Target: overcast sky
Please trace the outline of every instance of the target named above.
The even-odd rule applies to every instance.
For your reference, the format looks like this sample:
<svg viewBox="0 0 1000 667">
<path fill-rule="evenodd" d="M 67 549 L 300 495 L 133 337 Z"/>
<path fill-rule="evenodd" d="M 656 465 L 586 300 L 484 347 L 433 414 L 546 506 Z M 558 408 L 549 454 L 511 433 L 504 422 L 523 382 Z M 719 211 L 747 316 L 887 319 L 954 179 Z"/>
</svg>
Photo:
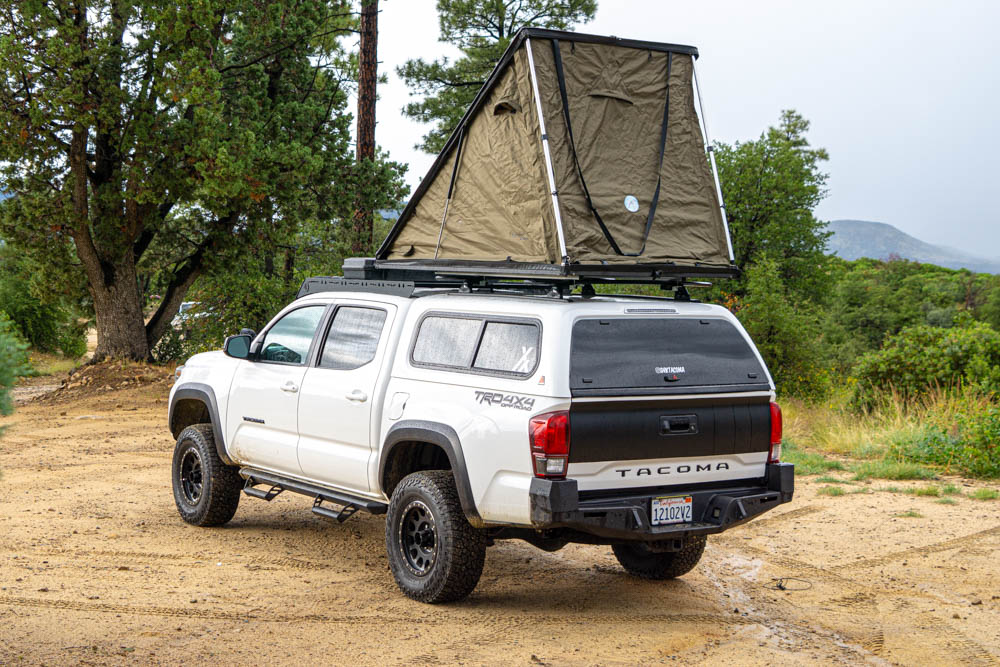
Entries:
<svg viewBox="0 0 1000 667">
<path fill-rule="evenodd" d="M 711 137 L 728 142 L 755 138 L 787 108 L 794 108 L 812 122 L 810 142 L 828 149 L 829 196 L 816 212 L 823 219 L 853 218 L 887 222 L 923 240 L 955 247 L 983 256 L 1000 257 L 1000 230 L 996 184 L 1000 171 L 994 164 L 1000 157 L 1000 10 L 999 0 L 904 1 L 850 0 L 819 2 L 764 0 L 681 2 L 667 0 L 600 0 L 596 19 L 577 30 L 622 37 L 696 45 L 701 52 L 698 67 Z M 409 163 L 408 183 L 415 188 L 434 158 L 413 148 L 427 128 L 402 117 L 401 108 L 409 99 L 408 90 L 395 73 L 395 67 L 411 57 L 433 58 L 458 51 L 440 41 L 434 0 L 382 0 L 379 22 L 379 71 L 388 74 L 389 83 L 379 87 L 377 142 L 396 160 Z"/>
</svg>

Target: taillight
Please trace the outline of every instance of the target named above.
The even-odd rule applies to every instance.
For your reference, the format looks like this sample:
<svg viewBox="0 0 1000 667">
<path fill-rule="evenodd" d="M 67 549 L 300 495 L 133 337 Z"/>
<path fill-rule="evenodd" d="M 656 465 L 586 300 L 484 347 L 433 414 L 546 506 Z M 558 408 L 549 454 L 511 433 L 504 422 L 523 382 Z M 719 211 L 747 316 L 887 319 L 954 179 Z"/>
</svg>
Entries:
<svg viewBox="0 0 1000 667">
<path fill-rule="evenodd" d="M 768 463 L 776 463 L 780 461 L 781 452 L 782 430 L 783 432 L 782 415 L 780 407 L 776 402 L 770 402 L 770 422 L 771 426 L 770 445 L 768 459 Z"/>
<path fill-rule="evenodd" d="M 539 415 L 531 418 L 529 424 L 529 437 L 532 459 L 532 469 L 536 477 L 551 478 L 565 477 L 567 472 L 569 448 L 569 411 L 558 411 Z"/>
</svg>

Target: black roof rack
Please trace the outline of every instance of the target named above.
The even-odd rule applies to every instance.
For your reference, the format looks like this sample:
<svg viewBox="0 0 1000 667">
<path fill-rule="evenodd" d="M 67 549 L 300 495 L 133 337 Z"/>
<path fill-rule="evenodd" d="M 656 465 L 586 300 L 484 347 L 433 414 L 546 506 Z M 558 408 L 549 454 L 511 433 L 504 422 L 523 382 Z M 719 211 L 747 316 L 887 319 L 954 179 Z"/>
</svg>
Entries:
<svg viewBox="0 0 1000 667">
<path fill-rule="evenodd" d="M 580 285 L 586 297 L 594 294 L 593 285 L 620 285 L 639 284 L 658 285 L 665 290 L 675 290 L 675 299 L 687 300 L 686 286 L 706 286 L 710 283 L 692 281 L 691 277 L 708 277 L 713 275 L 710 271 L 689 275 L 665 274 L 653 265 L 623 265 L 619 267 L 601 266 L 599 273 L 565 271 L 563 267 L 546 264 L 527 265 L 523 263 L 487 262 L 380 262 L 372 258 L 347 258 L 343 265 L 343 277 L 311 277 L 303 281 L 296 298 L 322 292 L 367 292 L 400 296 L 406 298 L 448 289 L 463 292 L 486 292 L 544 294 L 561 297 Z"/>
</svg>

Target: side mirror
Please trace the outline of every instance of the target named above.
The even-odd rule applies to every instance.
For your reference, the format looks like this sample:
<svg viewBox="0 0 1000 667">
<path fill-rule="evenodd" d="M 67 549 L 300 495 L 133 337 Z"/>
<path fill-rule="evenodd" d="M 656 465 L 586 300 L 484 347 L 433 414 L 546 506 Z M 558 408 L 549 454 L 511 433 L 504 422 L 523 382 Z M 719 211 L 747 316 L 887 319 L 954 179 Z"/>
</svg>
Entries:
<svg viewBox="0 0 1000 667">
<path fill-rule="evenodd" d="M 227 337 L 224 344 L 224 353 L 228 356 L 239 359 L 247 359 L 250 355 L 251 336 L 245 334 L 241 334 Z"/>
</svg>

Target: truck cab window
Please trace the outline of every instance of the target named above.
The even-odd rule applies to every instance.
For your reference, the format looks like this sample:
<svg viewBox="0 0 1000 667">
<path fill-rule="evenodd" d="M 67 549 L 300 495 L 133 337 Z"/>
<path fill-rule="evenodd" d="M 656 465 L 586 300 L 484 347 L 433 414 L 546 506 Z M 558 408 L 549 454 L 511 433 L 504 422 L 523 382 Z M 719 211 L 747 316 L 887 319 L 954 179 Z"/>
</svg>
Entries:
<svg viewBox="0 0 1000 667">
<path fill-rule="evenodd" d="M 260 356 L 261 361 L 293 364 L 300 365 L 304 364 L 314 335 L 326 306 L 318 305 L 296 309 L 286 314 L 269 329 L 263 341 Z"/>
</svg>

